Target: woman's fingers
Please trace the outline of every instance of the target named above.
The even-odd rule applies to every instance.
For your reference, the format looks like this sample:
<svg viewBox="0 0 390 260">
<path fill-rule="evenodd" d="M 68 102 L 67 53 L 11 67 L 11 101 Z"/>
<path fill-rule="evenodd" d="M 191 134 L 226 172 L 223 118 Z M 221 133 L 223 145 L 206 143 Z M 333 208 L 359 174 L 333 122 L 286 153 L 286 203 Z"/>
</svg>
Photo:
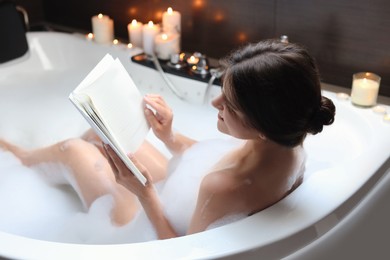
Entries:
<svg viewBox="0 0 390 260">
<path fill-rule="evenodd" d="M 160 115 L 163 119 L 171 114 L 171 110 L 170 108 L 161 97 L 153 98 L 154 97 L 145 96 L 144 101 L 145 99 L 146 104 L 150 105 L 155 111 L 156 109 L 156 114 Z"/>
<path fill-rule="evenodd" d="M 130 169 L 127 168 L 127 167 L 115 152 L 109 145 L 105 144 L 104 147 L 106 152 L 108 156 L 108 160 L 113 170 L 116 175 L 128 176 L 127 172 L 128 173 L 131 173 L 132 176 L 134 176 Z M 131 154 L 128 155 L 129 158 L 134 164 L 137 168 L 142 174 L 147 175 L 147 171 L 143 164 L 142 164 Z"/>
<path fill-rule="evenodd" d="M 110 164 L 113 171 L 117 178 L 118 173 L 121 173 L 125 167 L 126 168 L 127 168 L 120 158 L 117 156 L 115 152 L 109 145 L 105 144 L 104 145 L 104 146 L 107 156 L 108 161 Z"/>
<path fill-rule="evenodd" d="M 151 100 L 152 100 L 157 103 L 161 105 L 166 105 L 166 103 L 164 99 L 163 99 L 161 95 L 155 94 L 147 94 L 145 97 Z"/>
<path fill-rule="evenodd" d="M 146 177 L 147 173 L 147 171 L 144 165 L 140 163 L 138 159 L 132 154 L 128 154 L 128 157 L 133 163 L 140 172 Z"/>
<path fill-rule="evenodd" d="M 160 122 L 159 121 L 151 110 L 147 108 L 145 108 L 145 116 L 147 120 L 153 129 L 157 128 L 160 124 Z"/>
<path fill-rule="evenodd" d="M 109 153 L 108 149 L 111 149 L 108 145 L 102 142 L 102 147 L 103 147 L 102 151 L 103 150 L 105 154 L 105 156 L 111 167 L 115 175 L 118 173 L 118 170 L 115 165 L 112 158 L 110 153 Z"/>
</svg>

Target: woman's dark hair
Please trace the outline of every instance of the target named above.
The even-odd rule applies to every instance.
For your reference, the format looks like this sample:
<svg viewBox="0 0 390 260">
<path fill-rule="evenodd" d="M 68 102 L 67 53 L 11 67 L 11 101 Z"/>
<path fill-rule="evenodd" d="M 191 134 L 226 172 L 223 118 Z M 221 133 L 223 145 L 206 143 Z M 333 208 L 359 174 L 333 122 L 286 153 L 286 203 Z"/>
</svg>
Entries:
<svg viewBox="0 0 390 260">
<path fill-rule="evenodd" d="M 267 40 L 254 44 L 250 44 L 234 52 L 221 62 L 225 67 L 223 83 L 224 92 L 228 99 L 236 105 L 238 110 L 242 111 L 246 116 L 248 124 L 259 131 L 268 138 L 284 146 L 293 147 L 302 143 L 308 133 L 316 134 L 322 131 L 324 125 L 329 125 L 333 123 L 335 114 L 335 106 L 331 100 L 322 96 L 318 70 L 314 61 L 305 48 L 300 45 L 271 40 Z"/>
</svg>

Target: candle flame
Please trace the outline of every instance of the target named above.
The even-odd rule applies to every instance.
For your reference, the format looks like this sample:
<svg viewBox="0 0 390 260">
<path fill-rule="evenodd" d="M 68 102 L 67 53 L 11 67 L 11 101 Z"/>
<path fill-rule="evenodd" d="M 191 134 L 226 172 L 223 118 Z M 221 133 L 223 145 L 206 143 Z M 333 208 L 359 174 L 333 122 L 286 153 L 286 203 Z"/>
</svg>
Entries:
<svg viewBox="0 0 390 260">
<path fill-rule="evenodd" d="M 153 27 L 154 25 L 153 21 L 149 21 L 148 24 L 149 27 Z"/>
<path fill-rule="evenodd" d="M 173 9 L 170 7 L 168 7 L 167 12 L 168 14 L 172 14 L 173 13 Z"/>
<path fill-rule="evenodd" d="M 137 20 L 135 19 L 133 19 L 131 23 L 134 27 L 135 26 L 137 25 Z"/>
<path fill-rule="evenodd" d="M 93 33 L 88 33 L 87 36 L 88 39 L 93 39 L 94 37 Z"/>
<path fill-rule="evenodd" d="M 114 39 L 113 42 L 114 45 L 116 45 L 120 42 L 119 41 L 118 39 Z"/>
<path fill-rule="evenodd" d="M 127 46 L 128 49 L 131 49 L 133 46 L 130 42 Z"/>
<path fill-rule="evenodd" d="M 161 35 L 162 40 L 167 40 L 168 39 L 168 35 L 164 33 L 164 34 Z"/>
<path fill-rule="evenodd" d="M 198 58 L 193 55 L 192 55 L 187 59 L 187 63 L 192 64 L 197 64 L 199 60 Z"/>
<path fill-rule="evenodd" d="M 102 19 L 103 18 L 103 14 L 101 13 L 99 13 L 98 16 L 99 19 Z"/>
</svg>

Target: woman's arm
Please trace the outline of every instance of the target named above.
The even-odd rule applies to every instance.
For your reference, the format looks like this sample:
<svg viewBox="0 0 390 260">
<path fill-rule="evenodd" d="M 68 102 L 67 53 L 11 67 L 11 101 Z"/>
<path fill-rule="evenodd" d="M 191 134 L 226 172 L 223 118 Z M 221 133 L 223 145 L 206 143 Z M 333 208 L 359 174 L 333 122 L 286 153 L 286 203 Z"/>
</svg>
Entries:
<svg viewBox="0 0 390 260">
<path fill-rule="evenodd" d="M 164 214 L 163 208 L 159 199 L 154 189 L 150 193 L 142 197 L 138 197 L 141 204 L 145 211 L 157 234 L 159 239 L 164 239 L 176 237 L 178 236 L 168 220 L 167 219 Z"/>
<path fill-rule="evenodd" d="M 153 108 L 155 110 L 155 114 L 150 108 L 145 108 L 145 115 L 153 130 L 155 134 L 166 146 L 173 154 L 180 154 L 196 142 L 196 141 L 181 134 L 172 132 L 172 128 L 173 114 L 171 109 L 166 103 L 162 97 L 158 95 L 147 95 L 144 99 L 146 104 Z"/>
<path fill-rule="evenodd" d="M 146 187 L 142 185 L 109 146 L 105 145 L 106 152 L 117 182 L 122 185 L 135 194 L 138 198 L 155 229 L 159 239 L 173 238 L 178 236 L 170 223 L 164 213 L 163 208 L 152 183 L 150 174 L 144 166 L 133 156 L 128 156 L 140 171 L 147 179 Z M 226 178 L 224 173 L 211 173 L 202 180 L 196 206 L 187 234 L 197 233 L 205 230 L 210 224 L 232 212 L 232 205 L 240 205 L 236 210 L 240 211 L 241 203 L 239 203 L 239 195 L 232 190 L 232 180 Z"/>
<path fill-rule="evenodd" d="M 135 194 L 138 198 L 148 217 L 155 229 L 159 239 L 164 239 L 178 236 L 165 216 L 163 210 L 162 206 L 154 187 L 151 181 L 151 177 L 147 169 L 133 156 L 129 156 L 129 157 L 140 171 L 147 179 L 146 185 L 144 187 L 108 145 L 103 145 L 107 154 L 107 157 L 112 168 L 117 182 Z"/>
</svg>

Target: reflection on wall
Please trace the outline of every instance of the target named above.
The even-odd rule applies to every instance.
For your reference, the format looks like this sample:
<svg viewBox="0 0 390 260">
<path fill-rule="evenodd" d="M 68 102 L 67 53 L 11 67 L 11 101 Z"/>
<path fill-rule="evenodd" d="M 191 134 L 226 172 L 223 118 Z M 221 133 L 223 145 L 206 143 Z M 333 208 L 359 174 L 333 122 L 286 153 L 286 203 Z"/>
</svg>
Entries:
<svg viewBox="0 0 390 260">
<path fill-rule="evenodd" d="M 385 0 L 354 0 L 255 0 L 182 0 L 178 1 L 166 0 L 113 0 L 107 1 L 85 0 L 64 0 L 60 1 L 44 0 L 18 0 L 34 8 L 33 12 L 37 15 L 36 7 L 43 6 L 44 20 L 49 23 L 80 30 L 87 32 L 91 31 L 91 17 L 99 13 L 107 14 L 114 19 L 116 37 L 128 40 L 127 25 L 133 18 L 146 24 L 150 19 L 156 23 L 161 22 L 162 12 L 171 7 L 182 13 L 182 49 L 189 52 L 200 51 L 211 57 L 219 58 L 225 55 L 233 49 L 248 42 L 254 42 L 268 38 L 277 38 L 284 34 L 288 35 L 290 40 L 305 45 L 316 58 L 319 65 L 323 82 L 329 83 L 346 87 L 351 87 L 353 73 L 361 71 L 372 71 L 382 76 L 381 94 L 390 96 L 390 15 L 390 2 Z"/>
</svg>

